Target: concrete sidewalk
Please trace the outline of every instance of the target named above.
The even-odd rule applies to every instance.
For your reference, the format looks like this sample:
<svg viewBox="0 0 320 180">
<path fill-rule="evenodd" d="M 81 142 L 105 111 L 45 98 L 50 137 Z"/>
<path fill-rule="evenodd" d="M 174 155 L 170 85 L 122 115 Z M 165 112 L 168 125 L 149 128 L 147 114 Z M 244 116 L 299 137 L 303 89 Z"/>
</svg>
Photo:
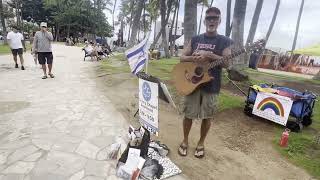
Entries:
<svg viewBox="0 0 320 180">
<path fill-rule="evenodd" d="M 25 57 L 26 70 L 15 69 L 11 55 L 1 56 L 0 61 L 0 180 L 107 180 L 118 179 L 115 175 L 115 161 L 104 161 L 105 148 L 116 141 L 120 135 L 126 135 L 127 123 L 123 117 L 97 87 L 93 70 L 99 63 L 89 61 L 83 62 L 83 53 L 80 48 L 61 45 L 53 45 L 54 55 L 54 70 L 55 78 L 42 79 L 42 70 L 38 67 L 34 67 L 31 55 L 27 53 Z"/>
</svg>

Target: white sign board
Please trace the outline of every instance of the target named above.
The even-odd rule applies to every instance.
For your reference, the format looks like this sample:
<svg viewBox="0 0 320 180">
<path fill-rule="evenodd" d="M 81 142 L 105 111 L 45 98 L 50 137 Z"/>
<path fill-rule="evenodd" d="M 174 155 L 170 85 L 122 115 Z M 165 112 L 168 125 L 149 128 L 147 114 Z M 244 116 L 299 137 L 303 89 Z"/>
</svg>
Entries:
<svg viewBox="0 0 320 180">
<path fill-rule="evenodd" d="M 158 122 L 158 84 L 141 79 L 139 79 L 139 109 L 140 123 L 149 131 L 154 134 L 158 134 L 159 129 Z"/>
<path fill-rule="evenodd" d="M 274 94 L 258 92 L 253 109 L 253 114 L 264 118 L 274 122 L 282 125 L 286 125 L 291 109 L 293 101 L 290 98 Z"/>
</svg>

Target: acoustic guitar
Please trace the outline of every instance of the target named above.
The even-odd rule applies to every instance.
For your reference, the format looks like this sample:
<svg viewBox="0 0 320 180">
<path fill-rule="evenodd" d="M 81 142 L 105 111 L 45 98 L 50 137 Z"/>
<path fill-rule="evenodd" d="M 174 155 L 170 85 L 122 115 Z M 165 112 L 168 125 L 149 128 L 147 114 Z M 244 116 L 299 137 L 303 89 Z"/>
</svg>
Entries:
<svg viewBox="0 0 320 180">
<path fill-rule="evenodd" d="M 235 52 L 228 56 L 222 58 L 222 59 L 199 65 L 199 63 L 189 62 L 182 62 L 177 64 L 173 69 L 172 75 L 174 84 L 179 94 L 184 95 L 188 95 L 192 93 L 198 86 L 202 84 L 211 81 L 214 77 L 209 76 L 209 69 L 210 69 L 216 66 L 222 65 L 224 61 L 229 61 L 235 57 L 249 51 L 255 51 L 260 49 L 264 47 L 265 41 L 266 40 L 260 40 L 250 45 L 249 45 Z"/>
</svg>

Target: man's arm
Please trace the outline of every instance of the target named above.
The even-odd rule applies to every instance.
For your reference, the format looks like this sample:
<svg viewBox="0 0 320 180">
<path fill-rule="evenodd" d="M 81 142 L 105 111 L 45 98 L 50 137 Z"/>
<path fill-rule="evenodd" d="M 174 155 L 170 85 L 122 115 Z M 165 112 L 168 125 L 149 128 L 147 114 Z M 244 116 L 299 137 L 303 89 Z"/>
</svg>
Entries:
<svg viewBox="0 0 320 180">
<path fill-rule="evenodd" d="M 192 53 L 191 42 L 190 40 L 187 46 L 182 54 L 182 56 L 180 58 L 180 62 L 194 62 L 194 56 L 192 56 Z"/>
<path fill-rule="evenodd" d="M 53 36 L 51 32 L 46 32 L 46 37 L 51 41 L 53 41 Z"/>
<path fill-rule="evenodd" d="M 231 49 L 232 48 L 228 47 L 224 49 L 222 53 L 223 57 L 227 57 L 231 55 L 232 54 Z M 231 64 L 230 61 L 231 60 L 224 60 L 222 66 L 224 68 L 229 68 L 230 64 Z"/>
</svg>

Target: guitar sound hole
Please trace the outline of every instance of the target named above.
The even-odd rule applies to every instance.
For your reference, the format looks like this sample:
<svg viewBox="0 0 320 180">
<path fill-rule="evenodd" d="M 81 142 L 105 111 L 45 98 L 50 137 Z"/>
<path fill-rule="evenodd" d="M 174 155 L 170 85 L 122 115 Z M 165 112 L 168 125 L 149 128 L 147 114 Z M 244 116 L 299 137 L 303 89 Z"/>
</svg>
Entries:
<svg viewBox="0 0 320 180">
<path fill-rule="evenodd" d="M 196 67 L 195 70 L 195 75 L 200 76 L 203 74 L 203 68 L 201 67 Z"/>
</svg>

